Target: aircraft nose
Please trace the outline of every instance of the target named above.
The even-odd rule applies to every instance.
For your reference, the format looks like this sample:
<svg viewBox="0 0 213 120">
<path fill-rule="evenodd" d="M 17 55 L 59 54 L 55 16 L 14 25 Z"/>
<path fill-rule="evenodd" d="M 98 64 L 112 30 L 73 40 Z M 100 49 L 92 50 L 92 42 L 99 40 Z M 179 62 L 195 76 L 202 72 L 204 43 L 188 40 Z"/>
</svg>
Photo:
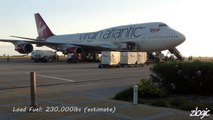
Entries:
<svg viewBox="0 0 213 120">
<path fill-rule="evenodd" d="M 186 39 L 185 35 L 181 34 L 180 37 L 180 39 L 181 43 L 185 41 Z"/>
<path fill-rule="evenodd" d="M 185 35 L 184 35 L 181 33 L 179 33 L 178 38 L 178 40 L 177 40 L 179 44 L 183 43 L 186 39 Z"/>
</svg>

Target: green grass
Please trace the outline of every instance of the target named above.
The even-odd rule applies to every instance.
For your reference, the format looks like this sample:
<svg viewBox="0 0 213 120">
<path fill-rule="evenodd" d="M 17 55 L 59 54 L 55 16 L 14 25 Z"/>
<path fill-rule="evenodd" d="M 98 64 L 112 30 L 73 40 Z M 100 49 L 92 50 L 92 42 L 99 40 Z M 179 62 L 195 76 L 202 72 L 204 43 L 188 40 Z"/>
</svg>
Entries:
<svg viewBox="0 0 213 120">
<path fill-rule="evenodd" d="M 23 58 L 29 58 L 30 60 L 31 56 L 23 55 L 24 56 L 21 55 L 19 56 L 10 56 L 8 57 L 12 59 Z M 7 56 L 0 56 L 0 58 L 5 59 L 7 59 Z"/>
<path fill-rule="evenodd" d="M 114 98 L 114 99 L 126 101 L 130 101 L 134 98 L 132 97 L 133 95 L 132 89 L 134 88 L 130 87 L 132 88 L 129 88 L 117 94 L 116 95 Z"/>
<path fill-rule="evenodd" d="M 169 107 L 168 103 L 166 103 L 168 102 L 164 100 L 166 99 L 156 99 L 158 100 L 154 100 L 150 102 L 150 105 L 155 106 L 165 107 Z"/>
</svg>

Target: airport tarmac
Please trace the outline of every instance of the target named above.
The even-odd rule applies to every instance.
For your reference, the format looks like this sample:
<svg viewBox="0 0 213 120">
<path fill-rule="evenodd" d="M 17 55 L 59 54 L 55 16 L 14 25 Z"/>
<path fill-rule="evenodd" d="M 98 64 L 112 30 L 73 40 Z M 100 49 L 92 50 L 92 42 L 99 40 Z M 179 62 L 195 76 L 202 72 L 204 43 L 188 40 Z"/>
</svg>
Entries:
<svg viewBox="0 0 213 120">
<path fill-rule="evenodd" d="M 0 115 L 0 119 L 13 120 L 38 120 L 36 119 L 45 120 L 53 119 L 58 120 L 101 120 L 99 119 L 108 120 L 167 120 L 174 119 L 172 120 L 197 119 L 201 119 L 198 117 L 190 117 L 190 110 L 189 112 L 167 108 L 156 107 L 145 105 L 134 105 L 129 102 L 119 101 L 111 99 L 115 96 L 115 94 L 137 83 L 142 78 L 148 78 L 150 73 L 148 66 L 133 68 L 98 69 L 98 63 L 90 63 L 68 64 L 64 62 L 42 63 L 33 63 L 29 62 L 23 63 L 17 63 L 0 63 Z M 36 99 L 38 110 L 34 112 L 27 112 L 30 108 L 30 72 L 36 72 L 37 82 L 37 95 Z M 212 119 L 212 116 L 204 118 L 205 119 Z M 23 111 L 19 112 L 21 108 Z"/>
</svg>

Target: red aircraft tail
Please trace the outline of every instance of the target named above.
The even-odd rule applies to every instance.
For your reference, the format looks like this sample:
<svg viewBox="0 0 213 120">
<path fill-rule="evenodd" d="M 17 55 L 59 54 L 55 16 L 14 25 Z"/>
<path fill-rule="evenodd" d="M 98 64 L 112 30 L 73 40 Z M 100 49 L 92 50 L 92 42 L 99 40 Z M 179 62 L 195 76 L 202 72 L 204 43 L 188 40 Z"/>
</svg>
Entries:
<svg viewBox="0 0 213 120">
<path fill-rule="evenodd" d="M 36 23 L 36 24 L 38 35 L 38 39 L 42 39 L 45 40 L 49 37 L 53 36 L 54 35 L 47 25 L 43 19 L 40 15 L 41 14 L 38 13 L 34 14 Z"/>
</svg>

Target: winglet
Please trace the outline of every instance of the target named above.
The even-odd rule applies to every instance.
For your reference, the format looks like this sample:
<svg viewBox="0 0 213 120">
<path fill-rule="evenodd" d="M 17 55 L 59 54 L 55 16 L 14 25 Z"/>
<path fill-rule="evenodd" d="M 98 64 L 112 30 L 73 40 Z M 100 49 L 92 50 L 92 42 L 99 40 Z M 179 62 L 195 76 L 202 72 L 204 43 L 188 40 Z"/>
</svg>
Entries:
<svg viewBox="0 0 213 120">
<path fill-rule="evenodd" d="M 38 13 L 34 14 L 36 23 L 36 25 L 38 34 L 38 38 L 41 39 L 45 40 L 49 37 L 53 36 L 54 35 L 47 25 L 43 19 L 40 15 L 41 14 Z"/>
</svg>

